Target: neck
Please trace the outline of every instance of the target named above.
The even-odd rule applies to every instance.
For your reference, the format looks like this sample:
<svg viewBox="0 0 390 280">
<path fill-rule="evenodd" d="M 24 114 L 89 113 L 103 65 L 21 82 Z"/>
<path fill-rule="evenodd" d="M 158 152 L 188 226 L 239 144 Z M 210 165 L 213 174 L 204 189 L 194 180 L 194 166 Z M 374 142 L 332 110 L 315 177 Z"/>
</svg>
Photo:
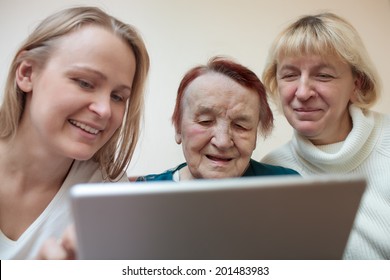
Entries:
<svg viewBox="0 0 390 280">
<path fill-rule="evenodd" d="M 27 145 L 20 145 L 17 140 L 14 141 L 0 140 L 0 174 L 3 183 L 0 183 L 5 185 L 5 182 L 12 182 L 13 185 L 22 189 L 29 188 L 32 186 L 38 186 L 42 188 L 60 187 L 65 179 L 71 167 L 73 160 L 68 158 L 51 157 L 46 154 L 40 154 Z"/>
<path fill-rule="evenodd" d="M 189 170 L 188 164 L 187 166 L 186 166 L 179 170 L 179 181 L 190 180 L 195 179 L 192 175 L 190 171 Z"/>
<path fill-rule="evenodd" d="M 352 119 L 350 115 L 348 110 L 347 109 L 345 117 L 343 117 L 338 125 L 335 125 L 331 127 L 327 133 L 327 135 L 320 135 L 317 137 L 309 138 L 309 139 L 313 144 L 317 146 L 320 145 L 325 145 L 332 144 L 344 141 L 347 137 L 351 131 L 353 126 Z"/>
</svg>

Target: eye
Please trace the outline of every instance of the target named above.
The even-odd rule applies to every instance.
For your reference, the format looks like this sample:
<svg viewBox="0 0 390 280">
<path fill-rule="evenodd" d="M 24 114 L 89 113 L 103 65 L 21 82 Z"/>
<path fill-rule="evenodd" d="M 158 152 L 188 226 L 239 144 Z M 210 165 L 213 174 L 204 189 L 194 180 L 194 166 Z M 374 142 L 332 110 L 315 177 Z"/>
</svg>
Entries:
<svg viewBox="0 0 390 280">
<path fill-rule="evenodd" d="M 125 100 L 125 98 L 121 95 L 117 93 L 112 93 L 111 95 L 111 99 L 115 102 L 121 102 Z"/>
<path fill-rule="evenodd" d="M 201 120 L 203 121 L 198 121 L 199 124 L 205 126 L 207 126 L 211 124 L 213 122 L 210 120 Z"/>
<path fill-rule="evenodd" d="M 197 125 L 198 124 L 202 126 L 206 126 L 205 127 L 209 126 L 213 124 L 213 120 L 208 118 L 201 118 L 203 119 L 198 119 L 197 121 Z"/>
<path fill-rule="evenodd" d="M 234 126 L 239 130 L 245 130 L 245 131 L 249 129 L 246 127 L 246 126 L 239 123 L 235 123 Z"/>
<path fill-rule="evenodd" d="M 298 73 L 292 72 L 285 72 L 287 73 L 282 73 L 279 75 L 280 79 L 287 81 L 291 81 L 295 80 L 298 76 Z"/>
<path fill-rule="evenodd" d="M 316 74 L 318 75 L 316 76 L 319 81 L 325 81 L 323 82 L 329 81 L 335 78 L 334 77 L 334 76 L 331 75 L 326 73 L 318 73 L 320 74 Z"/>
<path fill-rule="evenodd" d="M 79 86 L 80 87 L 84 89 L 90 90 L 94 88 L 93 84 L 85 80 L 81 79 L 74 79 L 77 83 Z"/>
</svg>

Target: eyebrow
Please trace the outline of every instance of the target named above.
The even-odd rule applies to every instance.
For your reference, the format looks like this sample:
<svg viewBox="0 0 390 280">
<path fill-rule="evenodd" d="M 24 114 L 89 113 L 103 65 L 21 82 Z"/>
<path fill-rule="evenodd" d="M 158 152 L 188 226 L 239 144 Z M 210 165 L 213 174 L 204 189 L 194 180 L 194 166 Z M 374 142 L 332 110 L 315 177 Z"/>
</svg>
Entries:
<svg viewBox="0 0 390 280">
<path fill-rule="evenodd" d="M 242 115 L 241 115 L 233 120 L 236 120 L 234 121 L 246 122 L 250 123 L 251 121 L 251 116 L 246 114 Z"/>
<path fill-rule="evenodd" d="M 205 114 L 218 114 L 218 111 L 212 107 L 208 107 L 201 105 L 196 111 L 196 115 L 197 117 Z M 248 122 L 249 124 L 251 121 L 251 116 L 248 114 L 240 114 L 239 116 L 234 118 L 233 120 L 236 121 Z"/>
<path fill-rule="evenodd" d="M 315 64 L 314 69 L 317 69 L 328 68 L 334 70 L 335 70 L 335 68 L 332 64 L 324 63 L 320 63 L 316 65 Z M 281 66 L 278 70 L 294 70 L 300 68 L 292 64 L 286 64 Z"/>
<path fill-rule="evenodd" d="M 199 106 L 196 111 L 196 115 L 201 115 L 205 114 L 216 113 L 216 110 L 215 109 L 211 107 L 207 107 L 203 105 Z"/>
<path fill-rule="evenodd" d="M 102 73 L 101 72 L 86 66 L 79 66 L 75 65 L 77 66 L 73 66 L 65 72 L 67 72 L 67 73 L 72 71 L 87 72 L 96 76 L 101 79 L 106 80 L 107 80 L 107 77 Z"/>
<path fill-rule="evenodd" d="M 107 76 L 105 75 L 101 72 L 87 66 L 79 66 L 77 65 L 72 67 L 66 71 L 68 73 L 74 71 L 82 72 L 86 72 L 90 74 L 94 75 L 99 79 L 106 81 L 108 80 Z M 118 90 L 129 90 L 131 93 L 132 87 L 125 85 L 120 85 L 118 88 Z"/>
</svg>

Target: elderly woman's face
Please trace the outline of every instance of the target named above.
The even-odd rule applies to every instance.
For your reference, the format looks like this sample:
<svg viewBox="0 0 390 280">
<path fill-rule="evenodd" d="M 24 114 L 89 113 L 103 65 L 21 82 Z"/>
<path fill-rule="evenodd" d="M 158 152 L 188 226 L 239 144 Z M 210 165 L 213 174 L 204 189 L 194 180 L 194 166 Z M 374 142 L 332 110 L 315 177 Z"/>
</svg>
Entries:
<svg viewBox="0 0 390 280">
<path fill-rule="evenodd" d="M 197 178 L 203 178 L 207 179 L 218 178 L 238 177 L 242 175 L 248 166 L 252 153 L 256 146 L 257 130 L 259 124 L 260 102 L 258 94 L 253 90 L 244 87 L 233 80 L 221 74 L 215 73 L 208 73 L 195 79 L 186 90 L 183 102 L 183 114 L 180 130 L 176 134 L 176 142 L 181 143 L 188 166 L 180 172 L 181 180 Z"/>
</svg>

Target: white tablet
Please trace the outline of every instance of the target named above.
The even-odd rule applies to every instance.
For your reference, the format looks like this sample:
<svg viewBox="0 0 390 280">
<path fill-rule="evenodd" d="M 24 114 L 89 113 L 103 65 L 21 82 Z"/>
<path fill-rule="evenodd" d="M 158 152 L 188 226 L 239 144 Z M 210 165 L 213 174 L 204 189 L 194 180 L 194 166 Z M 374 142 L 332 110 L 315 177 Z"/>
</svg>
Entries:
<svg viewBox="0 0 390 280">
<path fill-rule="evenodd" d="M 262 177 L 207 180 L 194 180 L 177 183 L 169 181 L 127 183 L 83 184 L 74 186 L 70 193 L 78 244 L 79 259 L 154 259 L 158 260 L 241 259 L 340 259 L 343 254 L 366 183 L 363 178 L 346 176 L 316 176 L 312 177 L 288 176 Z"/>
</svg>

